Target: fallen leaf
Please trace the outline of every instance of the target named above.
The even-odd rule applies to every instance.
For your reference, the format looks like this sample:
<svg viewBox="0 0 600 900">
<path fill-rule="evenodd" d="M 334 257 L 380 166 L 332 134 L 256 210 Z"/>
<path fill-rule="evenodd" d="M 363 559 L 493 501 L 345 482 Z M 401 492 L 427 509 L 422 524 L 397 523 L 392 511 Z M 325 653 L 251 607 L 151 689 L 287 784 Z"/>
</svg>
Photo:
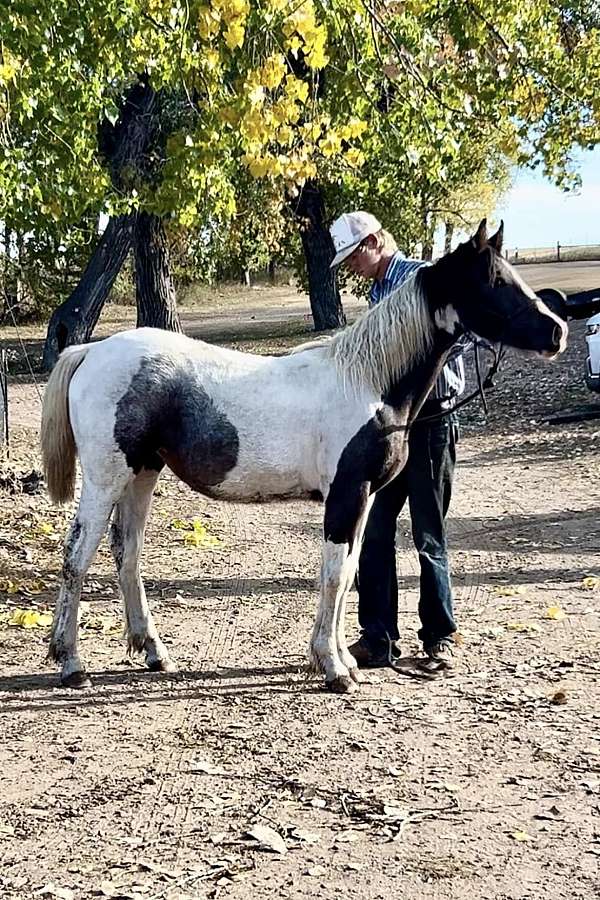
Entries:
<svg viewBox="0 0 600 900">
<path fill-rule="evenodd" d="M 192 530 L 184 535 L 184 544 L 204 549 L 223 545 L 223 543 L 220 539 L 210 533 L 206 527 L 200 520 L 195 519 L 192 524 Z"/>
<path fill-rule="evenodd" d="M 8 625 L 14 627 L 21 627 L 26 629 L 46 627 L 52 624 L 53 618 L 52 614 L 47 612 L 41 612 L 35 609 L 26 609 L 16 608 L 11 613 L 8 619 Z"/>
<path fill-rule="evenodd" d="M 325 876 L 327 874 L 327 870 L 324 866 L 320 865 L 315 866 L 311 867 L 306 870 L 305 874 L 315 877 Z"/>
<path fill-rule="evenodd" d="M 532 836 L 525 831 L 520 830 L 512 833 L 511 836 L 514 839 L 519 842 L 525 842 L 533 840 Z"/>
<path fill-rule="evenodd" d="M 567 701 L 567 696 L 565 692 L 561 690 L 554 693 L 550 699 L 550 703 L 557 705 L 564 705 Z"/>
<path fill-rule="evenodd" d="M 526 593 L 526 587 L 521 585 L 522 586 L 500 586 L 493 589 L 492 593 L 496 594 L 497 596 L 508 597 L 520 595 Z"/>
<path fill-rule="evenodd" d="M 5 825 L 0 823 L 0 835 L 14 836 L 15 830 L 13 826 Z"/>
<path fill-rule="evenodd" d="M 535 633 L 541 631 L 540 626 L 534 623 L 522 622 L 515 622 L 511 623 L 506 623 L 506 630 L 514 631 L 520 633 Z"/>
<path fill-rule="evenodd" d="M 553 620 L 560 621 L 564 619 L 566 615 L 563 609 L 559 605 L 547 607 L 546 613 L 546 617 Z"/>
<path fill-rule="evenodd" d="M 21 589 L 20 582 L 15 582 L 8 578 L 5 577 L 0 579 L 0 591 L 7 594 L 13 594 L 18 593 Z"/>
<path fill-rule="evenodd" d="M 45 535 L 49 535 L 54 533 L 54 526 L 50 523 L 42 521 L 35 526 L 35 530 L 39 533 Z"/>
<path fill-rule="evenodd" d="M 271 850 L 280 854 L 285 854 L 287 850 L 286 844 L 277 831 L 269 826 L 258 824 L 247 832 L 248 836 L 257 841 L 262 849 L 266 849 Z"/>
<path fill-rule="evenodd" d="M 593 575 L 584 577 L 581 584 L 584 589 L 590 590 L 594 590 L 600 587 L 600 577 Z"/>
</svg>

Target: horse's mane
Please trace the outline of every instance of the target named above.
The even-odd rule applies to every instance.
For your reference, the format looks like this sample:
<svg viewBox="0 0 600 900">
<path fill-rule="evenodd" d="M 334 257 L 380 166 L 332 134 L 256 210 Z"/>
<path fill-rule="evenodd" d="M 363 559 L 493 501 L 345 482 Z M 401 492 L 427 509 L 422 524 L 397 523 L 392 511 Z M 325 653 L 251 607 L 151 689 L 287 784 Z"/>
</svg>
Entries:
<svg viewBox="0 0 600 900">
<path fill-rule="evenodd" d="M 356 390 L 365 385 L 373 389 L 376 394 L 382 394 L 417 361 L 423 358 L 433 344 L 434 327 L 418 271 L 396 290 L 366 313 L 361 319 L 323 343 L 327 353 L 333 360 L 339 373 L 344 381 Z"/>
</svg>

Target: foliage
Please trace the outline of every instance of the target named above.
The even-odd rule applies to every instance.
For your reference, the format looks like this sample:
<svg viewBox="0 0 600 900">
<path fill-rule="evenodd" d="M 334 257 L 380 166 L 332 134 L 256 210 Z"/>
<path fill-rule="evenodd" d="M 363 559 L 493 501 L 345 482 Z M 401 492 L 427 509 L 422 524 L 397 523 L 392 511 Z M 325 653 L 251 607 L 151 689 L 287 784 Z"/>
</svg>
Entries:
<svg viewBox="0 0 600 900">
<path fill-rule="evenodd" d="M 187 231 L 194 265 L 212 276 L 220 269 L 219 257 L 244 267 L 261 263 L 284 244 L 289 202 L 307 177 L 327 186 L 332 215 L 348 204 L 366 206 L 381 215 L 407 251 L 428 240 L 438 217 L 489 170 L 485 157 L 541 166 L 560 185 L 576 183 L 569 156 L 572 146 L 593 147 L 600 137 L 600 14 L 594 0 L 465 0 L 296 0 L 143 0 L 91 0 L 83 6 L 66 0 L 17 0 L 4 10 L 0 56 L 0 221 L 9 220 L 17 232 L 47 243 L 50 231 L 62 241 L 83 218 L 141 208 L 172 218 L 172 235 Z M 98 127 L 119 121 L 127 94 L 140 75 L 149 80 L 160 99 L 161 131 L 144 173 L 124 171 L 116 181 L 98 147 Z"/>
</svg>

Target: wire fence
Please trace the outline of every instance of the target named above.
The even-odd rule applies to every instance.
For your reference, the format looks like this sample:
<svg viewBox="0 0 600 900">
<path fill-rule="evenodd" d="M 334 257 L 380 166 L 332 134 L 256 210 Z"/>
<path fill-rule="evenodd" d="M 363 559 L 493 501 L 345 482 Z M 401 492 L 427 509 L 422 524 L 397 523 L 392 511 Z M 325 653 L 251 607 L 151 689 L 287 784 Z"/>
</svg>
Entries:
<svg viewBox="0 0 600 900">
<path fill-rule="evenodd" d="M 573 261 L 600 260 L 600 244 L 574 245 L 568 245 L 558 242 L 552 246 L 533 248 L 513 248 L 508 250 L 508 260 L 514 264 L 539 263 L 550 262 Z"/>
</svg>

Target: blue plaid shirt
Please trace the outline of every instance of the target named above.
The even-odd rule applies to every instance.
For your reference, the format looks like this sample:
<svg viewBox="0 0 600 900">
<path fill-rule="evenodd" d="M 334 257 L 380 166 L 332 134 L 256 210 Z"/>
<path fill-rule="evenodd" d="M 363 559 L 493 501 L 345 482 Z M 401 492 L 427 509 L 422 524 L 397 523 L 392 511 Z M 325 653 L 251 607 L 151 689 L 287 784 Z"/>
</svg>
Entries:
<svg viewBox="0 0 600 900">
<path fill-rule="evenodd" d="M 444 408 L 451 408 L 459 396 L 465 391 L 465 372 L 463 358 L 464 346 L 459 342 L 451 357 L 444 366 L 429 396 L 439 400 Z M 382 280 L 374 281 L 370 291 L 370 304 L 374 306 L 403 284 L 419 267 L 430 264 L 424 261 L 407 259 L 398 250 L 392 258 Z"/>
</svg>

